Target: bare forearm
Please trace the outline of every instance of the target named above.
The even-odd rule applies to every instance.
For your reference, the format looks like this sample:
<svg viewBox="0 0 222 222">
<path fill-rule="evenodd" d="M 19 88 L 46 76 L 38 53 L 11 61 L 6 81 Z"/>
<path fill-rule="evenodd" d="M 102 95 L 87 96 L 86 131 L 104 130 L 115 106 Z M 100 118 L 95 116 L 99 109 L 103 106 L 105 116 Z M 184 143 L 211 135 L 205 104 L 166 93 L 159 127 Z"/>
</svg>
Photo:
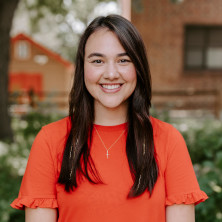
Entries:
<svg viewBox="0 0 222 222">
<path fill-rule="evenodd" d="M 186 205 L 182 204 L 178 205 L 174 204 L 176 205 L 168 206 L 166 208 L 166 222 L 195 222 L 195 211 L 194 206 L 193 204 L 189 205 Z"/>
<path fill-rule="evenodd" d="M 25 211 L 25 222 L 37 222 L 41 221 L 42 222 L 56 222 L 57 220 L 57 209 L 43 208 L 35 208 L 37 209 L 26 208 Z"/>
</svg>

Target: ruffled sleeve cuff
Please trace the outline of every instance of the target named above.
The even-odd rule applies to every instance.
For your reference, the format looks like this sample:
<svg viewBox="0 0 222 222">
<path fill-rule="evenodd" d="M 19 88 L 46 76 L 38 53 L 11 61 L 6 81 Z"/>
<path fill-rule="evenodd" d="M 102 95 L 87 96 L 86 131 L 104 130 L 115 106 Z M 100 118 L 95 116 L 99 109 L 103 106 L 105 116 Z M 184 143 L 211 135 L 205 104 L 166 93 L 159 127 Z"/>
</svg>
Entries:
<svg viewBox="0 0 222 222">
<path fill-rule="evenodd" d="M 11 204 L 11 208 L 12 207 L 16 209 L 23 210 L 26 208 L 24 207 L 35 208 L 39 207 L 42 208 L 58 208 L 58 206 L 57 199 L 53 198 L 37 198 L 25 197 L 21 197 L 23 198 L 18 198 L 14 200 Z"/>
<path fill-rule="evenodd" d="M 166 198 L 166 205 L 171 206 L 169 205 L 178 204 L 194 204 L 196 205 L 200 203 L 205 201 L 208 197 L 205 192 L 204 192 L 200 190 L 193 192 L 184 194 L 180 194 L 172 195 Z"/>
</svg>

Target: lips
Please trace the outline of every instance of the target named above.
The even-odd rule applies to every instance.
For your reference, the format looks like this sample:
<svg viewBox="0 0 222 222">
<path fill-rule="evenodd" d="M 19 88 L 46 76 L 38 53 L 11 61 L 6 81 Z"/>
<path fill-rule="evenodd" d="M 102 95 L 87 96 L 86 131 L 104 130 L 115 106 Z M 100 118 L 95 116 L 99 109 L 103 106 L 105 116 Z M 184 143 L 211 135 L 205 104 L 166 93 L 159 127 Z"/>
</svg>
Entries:
<svg viewBox="0 0 222 222">
<path fill-rule="evenodd" d="M 106 93 L 113 93 L 117 92 L 122 88 L 120 87 L 124 84 L 116 83 L 114 84 L 100 84 L 101 89 Z"/>
<path fill-rule="evenodd" d="M 111 84 L 113 85 L 109 84 L 102 84 L 101 86 L 106 89 L 111 89 L 109 90 L 120 88 L 121 86 L 121 84 Z"/>
</svg>

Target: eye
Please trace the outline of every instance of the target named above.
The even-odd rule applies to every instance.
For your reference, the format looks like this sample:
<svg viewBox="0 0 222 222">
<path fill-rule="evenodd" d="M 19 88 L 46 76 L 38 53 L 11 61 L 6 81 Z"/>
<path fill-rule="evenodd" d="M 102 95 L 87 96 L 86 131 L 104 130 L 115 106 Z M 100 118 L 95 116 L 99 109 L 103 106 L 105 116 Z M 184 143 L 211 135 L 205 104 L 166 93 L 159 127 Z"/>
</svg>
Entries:
<svg viewBox="0 0 222 222">
<path fill-rule="evenodd" d="M 128 63 L 132 61 L 129 59 L 121 59 L 117 62 L 122 63 Z"/>
<path fill-rule="evenodd" d="M 101 64 L 102 62 L 102 60 L 98 59 L 94 60 L 90 63 Z"/>
</svg>

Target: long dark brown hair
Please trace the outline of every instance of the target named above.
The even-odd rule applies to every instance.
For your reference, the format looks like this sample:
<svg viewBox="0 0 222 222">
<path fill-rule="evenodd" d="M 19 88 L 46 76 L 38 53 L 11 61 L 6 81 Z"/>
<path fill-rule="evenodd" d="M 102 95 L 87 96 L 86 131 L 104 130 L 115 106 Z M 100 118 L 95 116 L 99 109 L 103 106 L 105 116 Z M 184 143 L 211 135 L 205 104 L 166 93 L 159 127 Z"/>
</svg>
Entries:
<svg viewBox="0 0 222 222">
<path fill-rule="evenodd" d="M 137 84 L 135 90 L 128 100 L 129 100 L 127 120 L 128 120 L 128 127 L 126 143 L 126 152 L 130 170 L 134 183 L 129 193 L 128 197 L 135 197 L 141 195 L 146 189 L 151 194 L 158 177 L 158 168 L 155 156 L 152 125 L 150 120 L 149 111 L 151 104 L 151 81 L 150 72 L 145 49 L 144 44 L 140 35 L 134 26 L 126 19 L 118 15 L 110 15 L 106 17 L 98 17 L 91 22 L 81 37 L 76 56 L 76 66 L 73 86 L 70 93 L 69 110 L 69 117 L 71 121 L 71 129 L 66 144 L 64 152 L 61 170 L 58 182 L 65 185 L 65 190 L 68 191 L 72 190 L 78 186 L 77 182 L 79 177 L 84 176 L 92 183 L 103 183 L 96 169 L 90 154 L 90 150 L 94 118 L 94 100 L 87 90 L 84 81 L 84 65 L 85 47 L 87 40 L 91 34 L 100 29 L 105 28 L 113 32 L 117 37 L 133 63 L 135 67 L 137 75 Z"/>
</svg>

